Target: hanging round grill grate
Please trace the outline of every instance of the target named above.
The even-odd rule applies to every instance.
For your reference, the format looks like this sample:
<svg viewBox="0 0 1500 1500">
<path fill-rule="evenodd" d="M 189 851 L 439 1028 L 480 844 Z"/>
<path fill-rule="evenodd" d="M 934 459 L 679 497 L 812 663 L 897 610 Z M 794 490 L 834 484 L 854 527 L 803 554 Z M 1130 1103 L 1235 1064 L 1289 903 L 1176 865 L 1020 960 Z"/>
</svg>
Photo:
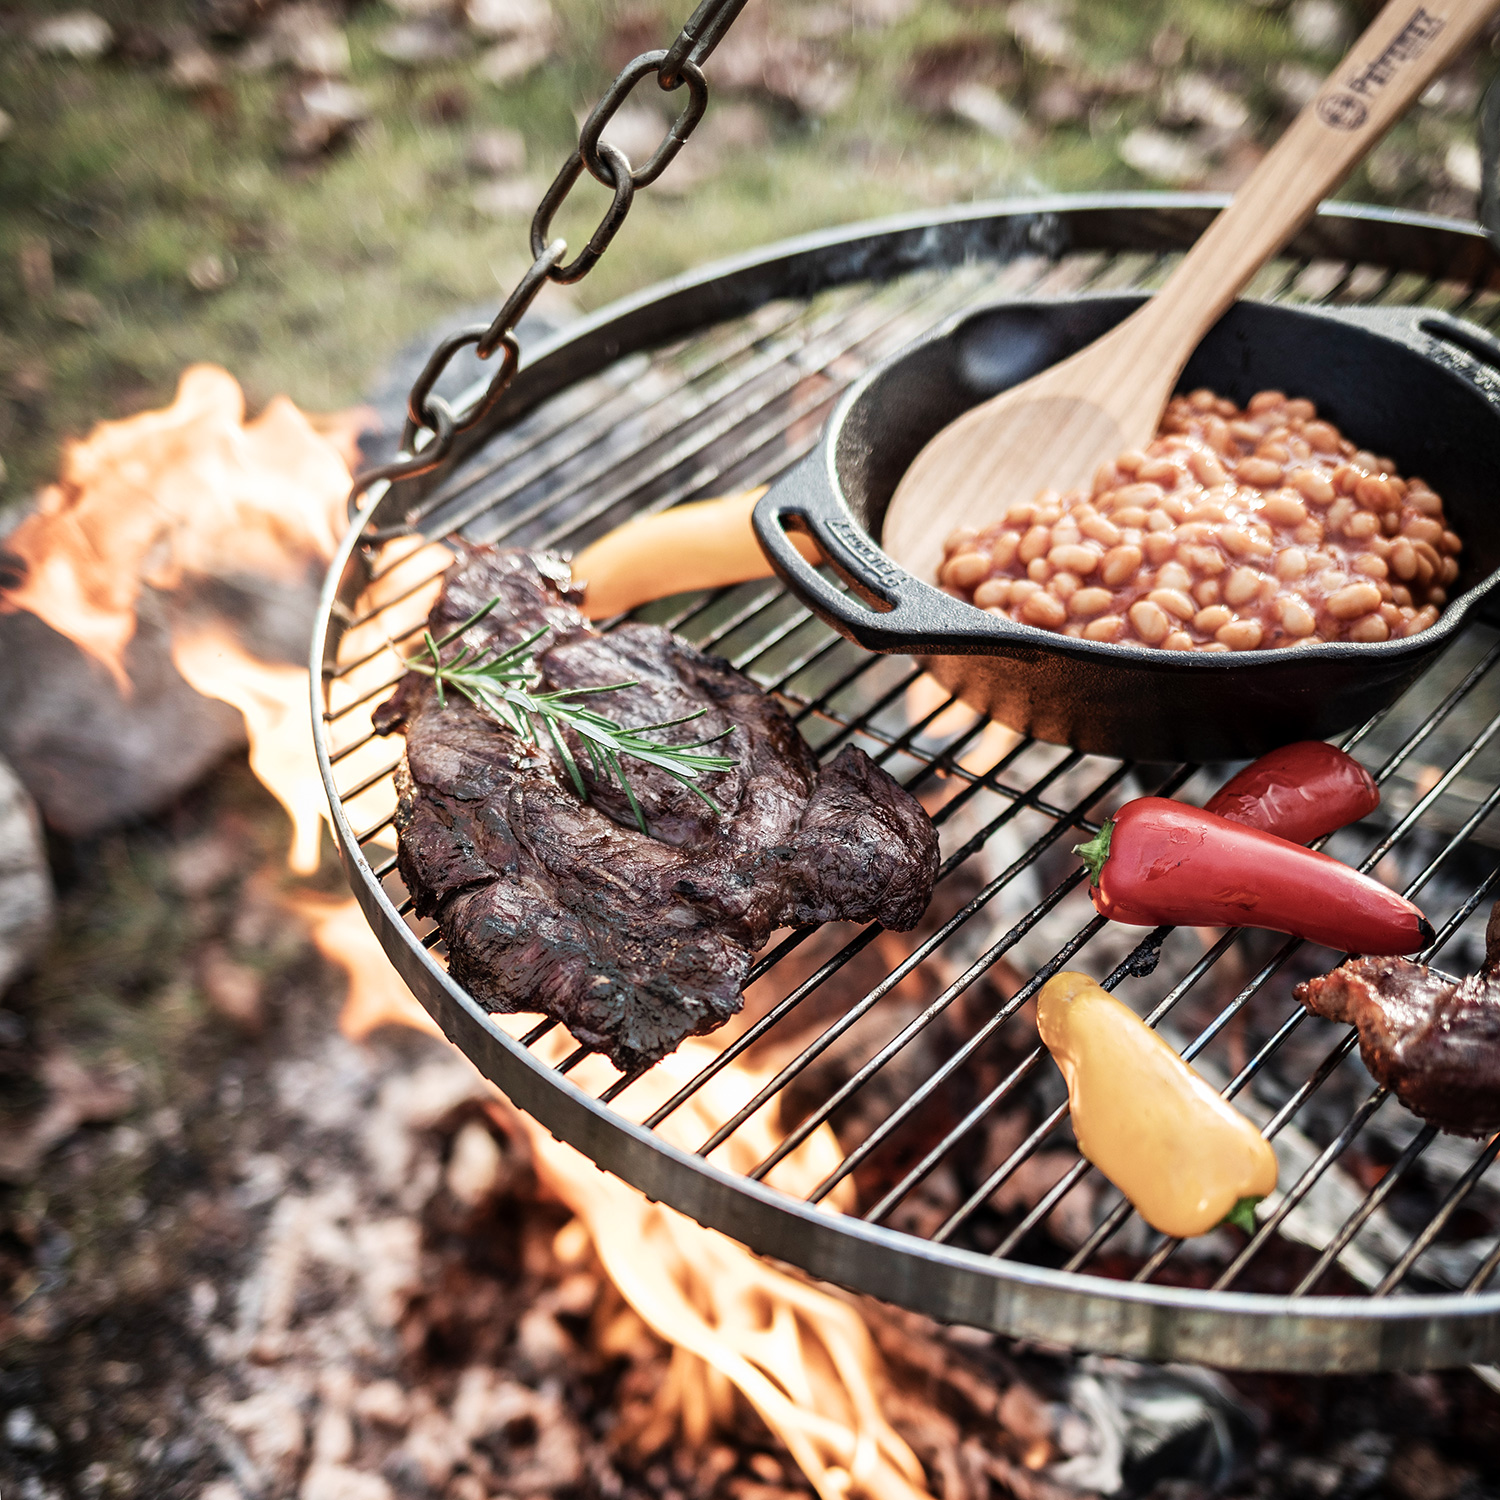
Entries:
<svg viewBox="0 0 1500 1500">
<path fill-rule="evenodd" d="M 1069 849 L 1122 796 L 1187 788 L 1198 768 L 1121 763 L 988 731 L 927 686 L 908 658 L 869 656 L 833 633 L 771 580 L 669 601 L 640 612 L 731 661 L 782 700 L 821 757 L 856 742 L 926 801 L 942 834 L 944 860 L 930 916 L 913 935 L 844 926 L 781 934 L 758 959 L 738 1022 L 628 1079 L 544 1020 L 490 1016 L 447 975 L 438 931 L 415 915 L 396 869 L 393 772 L 401 746 L 373 735 L 369 718 L 401 673 L 392 649 L 420 630 L 453 536 L 571 553 L 629 516 L 770 481 L 810 450 L 835 399 L 862 371 L 960 310 L 999 297 L 1155 287 L 1222 202 L 1205 196 L 1131 195 L 970 208 L 803 239 L 667 284 L 583 320 L 536 349 L 500 396 L 469 393 L 440 463 L 397 474 L 345 542 L 328 575 L 315 646 L 315 736 L 337 839 L 357 897 L 391 961 L 449 1038 L 511 1099 L 603 1168 L 703 1223 L 820 1277 L 946 1320 L 1097 1351 L 1245 1368 L 1339 1370 L 1452 1366 L 1499 1356 L 1500 1139 L 1464 1143 L 1425 1128 L 1361 1070 L 1350 1031 L 1305 1015 L 1290 988 L 1327 960 L 1274 935 L 1171 933 L 1151 976 L 1133 937 L 1095 917 Z M 1086 968 L 1134 1003 L 1275 1140 L 1282 1182 L 1249 1242 L 1232 1230 L 1181 1243 L 1151 1232 L 1073 1150 L 1061 1080 L 1038 1046 L 1027 1000 L 1058 967 Z M 1498 883 L 1500 636 L 1473 622 L 1405 697 L 1346 741 L 1383 784 L 1380 819 L 1337 835 L 1334 852 L 1417 891 L 1439 932 L 1436 962 L 1462 970 Z M 1500 280 L 1483 237 L 1466 225 L 1330 206 L 1249 291 L 1295 301 L 1431 305 L 1486 326 L 1500 320 Z"/>
</svg>

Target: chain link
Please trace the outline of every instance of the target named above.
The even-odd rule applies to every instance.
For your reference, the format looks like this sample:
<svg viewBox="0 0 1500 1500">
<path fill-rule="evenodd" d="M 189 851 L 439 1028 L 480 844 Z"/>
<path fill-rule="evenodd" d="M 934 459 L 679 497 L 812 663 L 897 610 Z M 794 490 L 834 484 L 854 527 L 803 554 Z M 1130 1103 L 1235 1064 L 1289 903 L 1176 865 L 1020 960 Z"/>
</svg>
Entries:
<svg viewBox="0 0 1500 1500">
<path fill-rule="evenodd" d="M 599 160 L 599 179 L 614 190 L 614 198 L 587 244 L 570 263 L 556 266 L 546 274 L 559 283 L 570 284 L 581 279 L 591 271 L 624 221 L 633 202 L 635 188 L 630 163 L 625 154 L 609 142 L 597 142 L 596 153 Z M 574 151 L 544 195 L 534 217 L 530 232 L 532 254 L 539 258 L 544 252 L 552 218 L 582 174 L 586 164 L 582 148 Z"/>
<path fill-rule="evenodd" d="M 547 282 L 570 284 L 589 274 L 628 216 L 636 190 L 655 183 L 705 114 L 709 90 L 701 67 L 748 0 L 702 0 L 669 48 L 643 53 L 626 64 L 582 125 L 577 146 L 546 191 L 532 221 L 529 238 L 533 261 L 490 324 L 459 331 L 440 342 L 411 388 L 398 457 L 357 475 L 348 501 L 351 520 L 357 517 L 363 498 L 376 483 L 413 478 L 436 470 L 449 455 L 457 438 L 482 422 L 494 409 L 513 380 L 521 357 L 513 329 Z M 654 152 L 640 168 L 634 168 L 623 151 L 601 137 L 609 121 L 641 80 L 654 73 L 661 89 L 670 93 L 686 86 L 688 99 Z M 548 238 L 555 215 L 585 170 L 615 195 L 586 245 L 568 262 L 566 240 Z M 501 350 L 502 358 L 482 397 L 461 419 L 433 389 L 455 356 L 471 345 L 478 359 L 488 360 Z M 366 539 L 374 543 L 407 533 L 408 525 L 399 524 L 367 530 Z"/>
<path fill-rule="evenodd" d="M 641 79 L 652 73 L 659 73 L 669 53 L 663 50 L 642 54 L 628 64 L 586 120 L 580 131 L 579 150 L 590 173 L 605 186 L 615 186 L 613 172 L 599 159 L 600 137 L 605 126 Z M 701 69 L 691 61 L 680 65 L 680 79 L 688 85 L 690 99 L 660 144 L 644 166 L 631 172 L 632 185 L 637 188 L 650 185 L 663 171 L 702 117 L 707 104 L 707 84 Z"/>
</svg>

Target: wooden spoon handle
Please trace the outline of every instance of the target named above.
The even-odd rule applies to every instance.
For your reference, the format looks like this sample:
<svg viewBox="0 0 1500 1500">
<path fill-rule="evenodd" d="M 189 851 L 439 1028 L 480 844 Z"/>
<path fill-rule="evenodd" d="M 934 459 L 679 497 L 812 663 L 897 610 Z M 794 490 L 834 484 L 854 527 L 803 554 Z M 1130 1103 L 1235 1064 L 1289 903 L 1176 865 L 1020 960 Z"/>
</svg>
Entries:
<svg viewBox="0 0 1500 1500">
<path fill-rule="evenodd" d="M 1157 329 L 1169 330 L 1183 362 L 1258 269 L 1278 251 L 1470 37 L 1496 9 L 1497 0 L 1393 0 L 1381 12 L 1237 194 L 1202 235 L 1149 306 Z"/>
</svg>

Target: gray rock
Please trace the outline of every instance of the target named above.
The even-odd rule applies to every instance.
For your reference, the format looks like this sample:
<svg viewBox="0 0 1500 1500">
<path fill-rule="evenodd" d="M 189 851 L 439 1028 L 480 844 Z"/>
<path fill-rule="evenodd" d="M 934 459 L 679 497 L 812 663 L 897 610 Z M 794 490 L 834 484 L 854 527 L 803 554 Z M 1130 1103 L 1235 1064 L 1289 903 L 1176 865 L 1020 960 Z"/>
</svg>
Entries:
<svg viewBox="0 0 1500 1500">
<path fill-rule="evenodd" d="M 54 914 L 54 897 L 39 820 L 34 803 L 10 765 L 0 757 L 0 995 L 36 955 L 49 932 Z"/>
<path fill-rule="evenodd" d="M 51 828 L 66 835 L 83 838 L 159 809 L 192 784 L 229 751 L 245 743 L 241 715 L 227 704 L 202 698 L 178 674 L 170 659 L 167 611 L 148 589 L 139 598 L 139 628 L 124 657 L 135 691 L 123 698 L 106 668 L 35 616 L 25 611 L 0 616 L 0 748 Z"/>
<path fill-rule="evenodd" d="M 170 595 L 143 586 L 136 601 L 137 629 L 123 656 L 132 691 L 124 696 L 107 669 L 29 611 L 0 615 L 0 750 L 35 801 L 47 826 L 71 837 L 85 837 L 157 811 L 197 782 L 220 758 L 246 743 L 240 712 L 224 703 L 199 696 L 178 673 L 169 653 L 174 629 L 182 639 L 207 626 L 227 627 L 252 655 L 271 663 L 304 664 L 312 628 L 321 568 L 313 564 L 296 581 L 276 582 L 247 576 L 213 577 L 189 573 Z"/>
</svg>

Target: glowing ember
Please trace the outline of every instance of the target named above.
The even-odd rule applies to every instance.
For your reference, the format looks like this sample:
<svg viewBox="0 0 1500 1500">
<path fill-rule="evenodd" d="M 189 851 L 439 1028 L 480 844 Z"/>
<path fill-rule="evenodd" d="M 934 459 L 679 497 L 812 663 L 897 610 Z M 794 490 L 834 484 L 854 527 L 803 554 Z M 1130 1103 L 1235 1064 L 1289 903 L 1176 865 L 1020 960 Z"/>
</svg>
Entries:
<svg viewBox="0 0 1500 1500">
<path fill-rule="evenodd" d="M 677 1351 L 657 1408 L 694 1445 L 734 1426 L 733 1392 L 738 1391 L 782 1441 L 823 1500 L 866 1494 L 874 1500 L 914 1500 L 928 1494 L 920 1461 L 881 1414 L 884 1366 L 859 1312 L 837 1295 L 779 1271 L 734 1241 L 703 1227 L 606 1174 L 531 1118 L 512 1110 L 497 1093 L 492 1112 L 505 1129 L 525 1131 L 540 1175 L 577 1216 L 611 1280 L 641 1319 Z M 337 942 L 319 946 L 350 972 L 351 989 L 339 1024 L 348 1036 L 362 1036 L 381 1023 L 434 1025 L 402 985 L 352 903 L 331 918 L 341 924 Z M 713 1078 L 658 1127 L 662 1137 L 690 1150 L 767 1081 L 771 1073 L 740 1063 Z M 652 1111 L 717 1055 L 711 1041 L 689 1041 L 636 1083 L 615 1106 L 636 1119 Z M 768 1174 L 769 1184 L 801 1197 L 836 1166 L 842 1153 L 825 1124 Z M 745 1172 L 780 1141 L 770 1106 L 731 1136 L 722 1153 L 724 1166 Z M 601 1057 L 591 1056 L 570 1075 L 586 1092 L 597 1094 L 618 1075 Z M 558 1030 L 535 1048 L 547 1060 L 558 1062 L 573 1044 Z M 495 1020 L 515 1037 L 530 1029 L 536 1017 L 506 1016 Z M 852 1208 L 852 1187 L 846 1180 L 829 1196 L 828 1208 Z"/>
<path fill-rule="evenodd" d="M 276 398 L 252 423 L 244 423 L 244 396 L 232 376 L 214 366 L 196 365 L 184 372 L 172 406 L 101 425 L 66 453 L 61 481 L 44 490 L 36 510 L 7 537 L 5 547 L 27 567 L 21 583 L 0 593 L 0 609 L 28 609 L 105 665 L 124 694 L 130 691 L 123 655 L 136 630 L 135 606 L 142 584 L 170 591 L 188 574 L 294 579 L 313 561 L 330 557 L 344 523 L 343 506 L 350 482 L 343 445 L 322 434 L 286 398 Z"/>
</svg>

